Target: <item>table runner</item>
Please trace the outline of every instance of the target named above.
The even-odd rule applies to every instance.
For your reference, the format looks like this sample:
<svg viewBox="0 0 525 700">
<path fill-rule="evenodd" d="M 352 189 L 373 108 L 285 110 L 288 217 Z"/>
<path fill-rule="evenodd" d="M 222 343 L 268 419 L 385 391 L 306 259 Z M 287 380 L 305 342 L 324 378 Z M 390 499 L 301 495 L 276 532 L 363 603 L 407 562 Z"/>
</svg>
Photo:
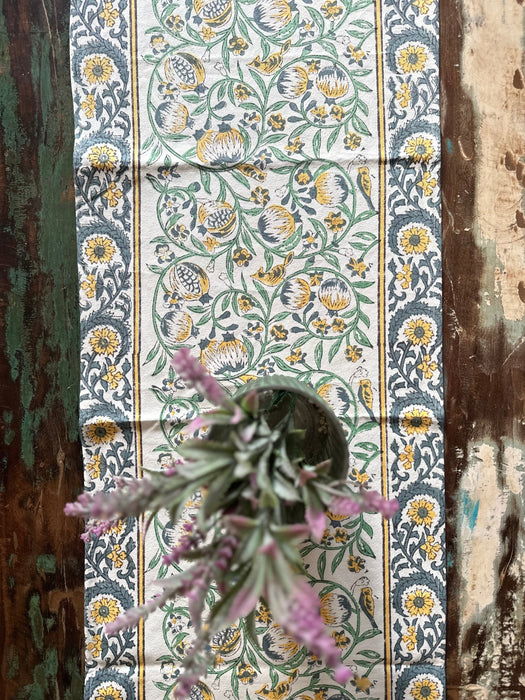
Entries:
<svg viewBox="0 0 525 700">
<path fill-rule="evenodd" d="M 140 474 L 143 467 L 161 469 L 179 442 L 181 425 L 203 407 L 169 367 L 174 350 L 186 345 L 229 391 L 267 373 L 284 373 L 309 381 L 342 418 L 352 459 L 349 479 L 398 497 L 401 509 L 390 524 L 370 515 L 351 520 L 330 512 L 322 542 L 304 546 L 309 578 L 321 598 L 323 616 L 355 677 L 344 688 L 271 622 L 271 610 L 258 610 L 259 648 L 251 644 L 241 623 L 213 641 L 216 665 L 192 692 L 192 698 L 399 698 L 420 700 L 444 698 L 445 608 L 442 442 L 438 54 L 437 0 L 173 0 L 71 0 L 71 62 L 76 133 L 75 172 L 82 342 L 80 402 L 87 489 L 112 489 L 116 477 Z M 177 679 L 177 665 L 191 636 L 187 611 L 177 600 L 137 628 L 107 638 L 103 625 L 156 591 L 153 581 L 168 574 L 160 558 L 177 539 L 181 528 L 158 517 L 145 537 L 140 523 L 124 522 L 86 548 L 86 699 L 167 698 Z"/>
</svg>

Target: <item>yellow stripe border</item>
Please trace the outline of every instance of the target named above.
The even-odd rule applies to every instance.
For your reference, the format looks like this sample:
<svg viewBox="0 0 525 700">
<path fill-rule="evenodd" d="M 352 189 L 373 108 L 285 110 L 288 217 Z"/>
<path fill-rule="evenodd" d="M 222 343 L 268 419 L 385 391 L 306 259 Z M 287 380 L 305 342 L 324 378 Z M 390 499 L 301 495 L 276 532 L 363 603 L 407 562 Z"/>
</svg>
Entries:
<svg viewBox="0 0 525 700">
<path fill-rule="evenodd" d="M 382 494 L 388 498 L 388 453 L 387 430 L 388 418 L 386 364 L 387 341 L 386 324 L 386 156 L 385 103 L 383 67 L 382 0 L 376 0 L 375 14 L 376 18 L 377 78 L 378 100 L 379 160 L 379 276 L 378 282 L 379 304 L 379 388 L 380 394 L 382 481 Z M 390 576 L 390 558 L 389 521 L 383 519 L 384 612 L 385 638 L 385 700 L 390 700 L 392 693 L 391 623 Z"/>
</svg>

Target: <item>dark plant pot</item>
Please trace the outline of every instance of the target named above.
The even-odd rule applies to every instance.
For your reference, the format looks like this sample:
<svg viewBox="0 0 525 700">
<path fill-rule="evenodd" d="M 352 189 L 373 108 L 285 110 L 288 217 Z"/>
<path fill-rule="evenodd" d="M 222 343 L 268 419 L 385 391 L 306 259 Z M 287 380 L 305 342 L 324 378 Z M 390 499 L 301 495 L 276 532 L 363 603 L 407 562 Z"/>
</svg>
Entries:
<svg viewBox="0 0 525 700">
<path fill-rule="evenodd" d="M 340 421 L 326 401 L 320 397 L 312 386 L 299 380 L 285 376 L 263 377 L 248 383 L 233 395 L 233 400 L 237 402 L 252 392 L 257 391 L 261 408 L 269 408 L 280 391 L 282 395 L 277 405 L 270 410 L 266 417 L 271 428 L 277 425 L 291 408 L 294 401 L 294 428 L 305 430 L 304 454 L 305 462 L 313 465 L 331 459 L 330 474 L 334 480 L 341 480 L 346 478 L 349 468 L 349 457 L 347 440 Z M 214 426 L 210 432 L 209 438 L 220 441 L 225 427 Z"/>
</svg>

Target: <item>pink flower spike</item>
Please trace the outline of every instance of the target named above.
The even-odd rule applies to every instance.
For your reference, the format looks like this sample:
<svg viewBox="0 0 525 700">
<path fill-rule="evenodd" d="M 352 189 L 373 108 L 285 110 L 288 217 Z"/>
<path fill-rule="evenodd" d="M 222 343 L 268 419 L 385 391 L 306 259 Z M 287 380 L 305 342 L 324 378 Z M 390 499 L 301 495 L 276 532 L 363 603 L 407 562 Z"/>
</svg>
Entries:
<svg viewBox="0 0 525 700">
<path fill-rule="evenodd" d="M 253 610 L 254 610 L 258 602 L 258 597 L 249 589 L 242 588 L 237 594 L 231 604 L 230 609 L 230 618 L 233 619 L 241 618 L 246 616 Z"/>
<path fill-rule="evenodd" d="M 311 508 L 307 508 L 305 514 L 305 518 L 311 532 L 311 536 L 314 541 L 320 541 L 324 533 L 326 521 L 326 514 L 322 511 L 315 511 Z"/>
<path fill-rule="evenodd" d="M 188 348 L 182 348 L 173 356 L 171 364 L 185 383 L 191 386 L 201 393 L 212 403 L 218 406 L 225 404 L 227 396 L 215 378 L 211 376 L 199 361 L 192 356 Z"/>
<path fill-rule="evenodd" d="M 302 469 L 299 469 L 299 482 L 300 486 L 304 486 L 307 482 L 317 477 L 317 474 L 314 472 Z"/>
<path fill-rule="evenodd" d="M 279 548 L 275 540 L 271 538 L 267 543 L 262 545 L 258 548 L 258 552 L 269 555 L 271 558 L 275 559 L 278 552 Z M 323 531 L 324 533 L 324 528 Z"/>
<path fill-rule="evenodd" d="M 345 685 L 348 680 L 354 675 L 351 669 L 342 665 L 337 666 L 334 670 L 334 680 L 341 685 Z"/>
</svg>

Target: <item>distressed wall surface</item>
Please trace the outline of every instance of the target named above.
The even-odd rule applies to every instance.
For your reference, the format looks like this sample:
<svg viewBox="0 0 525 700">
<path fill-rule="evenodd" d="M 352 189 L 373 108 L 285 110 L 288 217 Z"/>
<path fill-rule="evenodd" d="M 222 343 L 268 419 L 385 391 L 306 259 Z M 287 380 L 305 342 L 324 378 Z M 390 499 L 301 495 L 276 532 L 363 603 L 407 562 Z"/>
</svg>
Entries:
<svg viewBox="0 0 525 700">
<path fill-rule="evenodd" d="M 78 294 L 72 173 L 72 123 L 68 57 L 69 0 L 5 0 L 0 5 L 0 284 L 0 695 L 3 699 L 82 698 L 83 596 L 83 546 L 79 538 L 81 522 L 63 517 L 62 508 L 83 487 L 78 438 Z"/>
<path fill-rule="evenodd" d="M 525 698 L 524 572 L 523 488 L 525 429 L 525 246 L 524 239 L 525 99 L 523 71 L 523 30 L 525 9 L 522 0 L 446 0 L 441 3 L 442 28 L 441 49 L 442 88 L 444 272 L 445 291 L 446 439 L 449 568 L 448 575 L 448 698 Z"/>
</svg>

